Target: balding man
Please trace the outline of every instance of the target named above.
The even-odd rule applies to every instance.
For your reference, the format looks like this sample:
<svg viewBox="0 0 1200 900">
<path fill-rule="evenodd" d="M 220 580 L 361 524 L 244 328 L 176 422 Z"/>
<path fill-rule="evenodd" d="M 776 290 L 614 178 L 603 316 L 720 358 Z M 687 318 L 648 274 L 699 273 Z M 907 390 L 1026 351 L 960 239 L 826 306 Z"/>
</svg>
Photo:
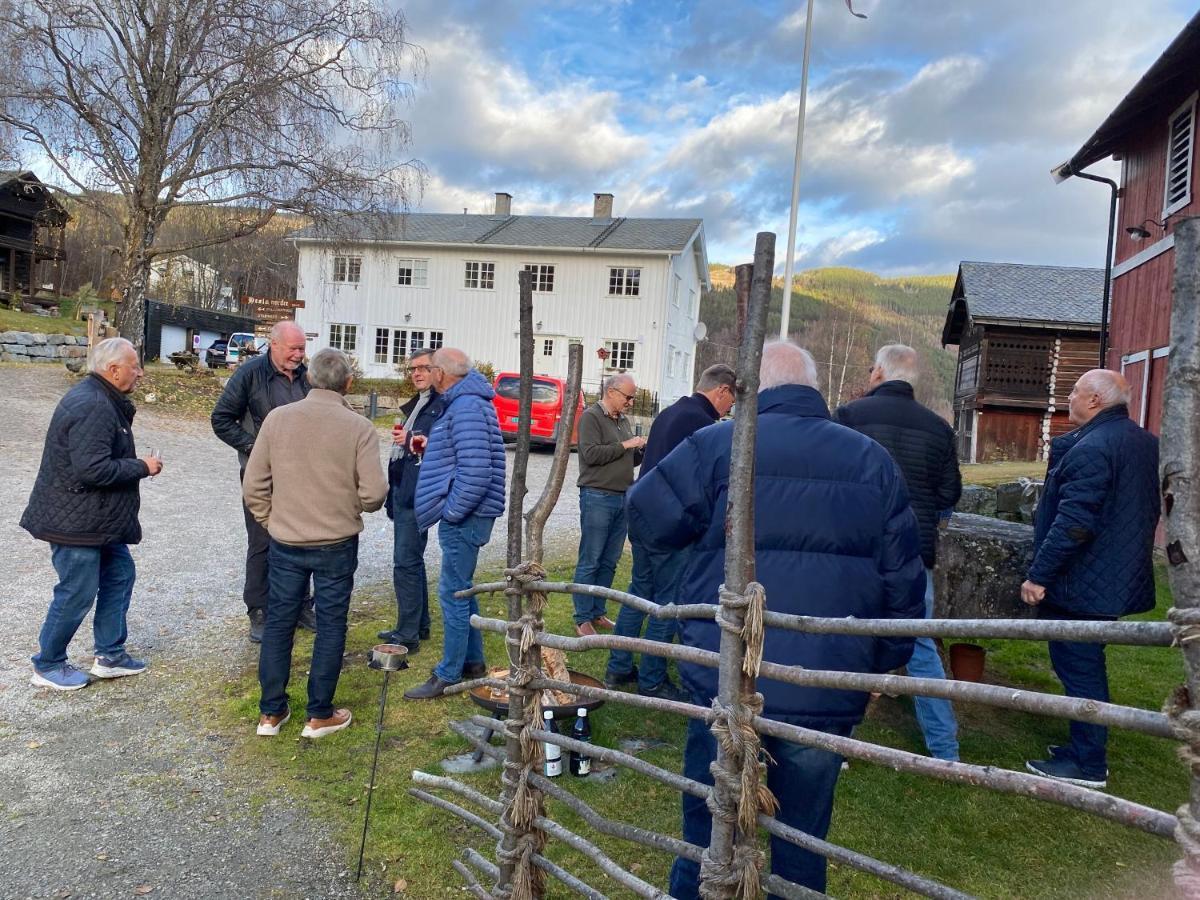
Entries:
<svg viewBox="0 0 1200 900">
<path fill-rule="evenodd" d="M 238 452 L 242 479 L 257 435 L 267 414 L 273 409 L 304 399 L 310 389 L 305 367 L 306 335 L 295 321 L 285 320 L 275 324 L 270 331 L 269 351 L 240 365 L 228 382 L 211 414 L 212 428 L 218 437 Z M 247 534 L 246 568 L 243 596 L 249 619 L 249 640 L 261 643 L 269 596 L 269 536 L 243 502 L 244 521 Z M 315 631 L 315 620 L 311 600 L 305 604 L 299 620 L 300 626 Z"/>
<path fill-rule="evenodd" d="M 494 408 L 492 387 L 460 349 L 442 348 L 432 354 L 430 375 L 439 400 L 417 481 L 414 506 L 418 528 L 425 532 L 437 524 L 441 556 L 438 596 L 443 619 L 443 654 L 426 683 L 404 692 L 405 698 L 415 700 L 443 697 L 446 688 L 465 677 L 474 678 L 487 674 L 480 631 L 470 625 L 470 616 L 479 612 L 478 600 L 456 598 L 455 593 L 471 587 L 480 548 L 489 541 L 496 518 L 503 514 L 505 503 L 505 449 Z"/>
<path fill-rule="evenodd" d="M 621 373 L 608 378 L 602 385 L 600 399 L 583 412 L 578 427 L 578 453 L 581 532 L 578 556 L 573 581 L 610 588 L 626 539 L 625 494 L 634 480 L 634 469 L 640 462 L 646 439 L 635 435 L 624 412 L 632 406 L 638 389 L 632 375 Z M 584 595 L 573 595 L 576 632 L 581 636 L 594 635 L 598 629 L 612 630 L 615 624 L 607 615 L 606 600 Z"/>
<path fill-rule="evenodd" d="M 1040 619 L 1107 620 L 1151 610 L 1155 604 L 1152 550 L 1159 515 L 1158 440 L 1128 417 L 1129 385 L 1120 374 L 1098 368 L 1082 375 L 1069 396 L 1070 421 L 1078 428 L 1052 441 L 1044 490 L 1035 519 L 1035 554 L 1021 591 L 1024 602 L 1037 608 Z M 1047 759 L 1027 761 L 1027 768 L 1036 774 L 1093 788 L 1105 788 L 1108 772 L 1106 752 L 1107 728 L 1072 720 L 1069 744 L 1049 746 Z M 1049 648 L 1052 665 L 1068 696 L 1108 702 L 1109 697 L 1104 644 L 1050 641 Z"/>
</svg>

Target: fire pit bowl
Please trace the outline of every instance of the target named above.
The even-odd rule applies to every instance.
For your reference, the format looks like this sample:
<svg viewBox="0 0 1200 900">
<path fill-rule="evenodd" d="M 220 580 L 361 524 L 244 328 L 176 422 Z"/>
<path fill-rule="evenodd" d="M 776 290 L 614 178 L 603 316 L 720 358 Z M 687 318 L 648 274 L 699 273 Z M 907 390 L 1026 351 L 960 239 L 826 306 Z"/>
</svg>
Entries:
<svg viewBox="0 0 1200 900">
<path fill-rule="evenodd" d="M 486 685 L 480 685 L 468 692 L 471 700 L 493 714 L 503 718 L 507 714 L 509 702 L 507 692 L 501 697 L 494 697 L 492 688 Z M 575 717 L 577 708 L 586 708 L 590 713 L 603 705 L 605 701 L 601 699 L 589 699 L 580 696 L 575 703 L 567 705 L 543 706 L 543 710 L 551 710 L 554 720 L 561 720 Z M 574 684 L 603 689 L 604 685 L 601 681 L 591 676 L 572 670 L 568 670 L 571 682 Z"/>
</svg>

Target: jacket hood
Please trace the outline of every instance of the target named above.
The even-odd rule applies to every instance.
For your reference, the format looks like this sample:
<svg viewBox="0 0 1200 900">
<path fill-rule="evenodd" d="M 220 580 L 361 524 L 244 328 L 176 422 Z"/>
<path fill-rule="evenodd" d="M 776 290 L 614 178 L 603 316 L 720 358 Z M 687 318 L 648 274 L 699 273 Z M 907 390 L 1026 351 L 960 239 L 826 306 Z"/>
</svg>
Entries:
<svg viewBox="0 0 1200 900">
<path fill-rule="evenodd" d="M 760 415 L 768 412 L 830 419 L 830 414 L 826 402 L 816 389 L 805 385 L 792 384 L 771 388 L 760 392 L 758 396 L 758 411 Z"/>
<path fill-rule="evenodd" d="M 475 369 L 471 369 L 465 377 L 450 388 L 443 396 L 446 405 L 461 396 L 478 396 L 490 402 L 495 395 L 491 386 L 483 376 Z"/>
</svg>

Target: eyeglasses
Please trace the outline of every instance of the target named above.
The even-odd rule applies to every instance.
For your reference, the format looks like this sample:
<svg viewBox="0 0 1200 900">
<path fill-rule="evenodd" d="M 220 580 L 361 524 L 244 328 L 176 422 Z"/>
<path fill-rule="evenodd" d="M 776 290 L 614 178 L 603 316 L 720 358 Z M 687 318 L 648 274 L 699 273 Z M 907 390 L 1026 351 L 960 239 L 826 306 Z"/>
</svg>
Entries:
<svg viewBox="0 0 1200 900">
<path fill-rule="evenodd" d="M 623 391 L 615 387 L 608 389 L 615 392 L 623 397 L 626 404 L 630 404 L 634 401 L 636 394 L 627 394 Z"/>
<path fill-rule="evenodd" d="M 410 374 L 417 372 L 430 372 L 433 367 L 429 365 L 413 365 L 407 367 L 406 371 Z"/>
</svg>

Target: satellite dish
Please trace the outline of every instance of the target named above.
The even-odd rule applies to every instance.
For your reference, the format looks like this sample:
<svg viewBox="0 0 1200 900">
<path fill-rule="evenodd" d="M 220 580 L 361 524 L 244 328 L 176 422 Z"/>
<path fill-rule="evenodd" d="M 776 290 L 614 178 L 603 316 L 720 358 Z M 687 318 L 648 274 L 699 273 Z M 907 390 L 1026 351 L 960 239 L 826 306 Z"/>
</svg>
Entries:
<svg viewBox="0 0 1200 900">
<path fill-rule="evenodd" d="M 698 321 L 693 331 L 693 338 L 698 342 L 704 340 L 707 334 L 707 325 L 702 321 Z"/>
</svg>

